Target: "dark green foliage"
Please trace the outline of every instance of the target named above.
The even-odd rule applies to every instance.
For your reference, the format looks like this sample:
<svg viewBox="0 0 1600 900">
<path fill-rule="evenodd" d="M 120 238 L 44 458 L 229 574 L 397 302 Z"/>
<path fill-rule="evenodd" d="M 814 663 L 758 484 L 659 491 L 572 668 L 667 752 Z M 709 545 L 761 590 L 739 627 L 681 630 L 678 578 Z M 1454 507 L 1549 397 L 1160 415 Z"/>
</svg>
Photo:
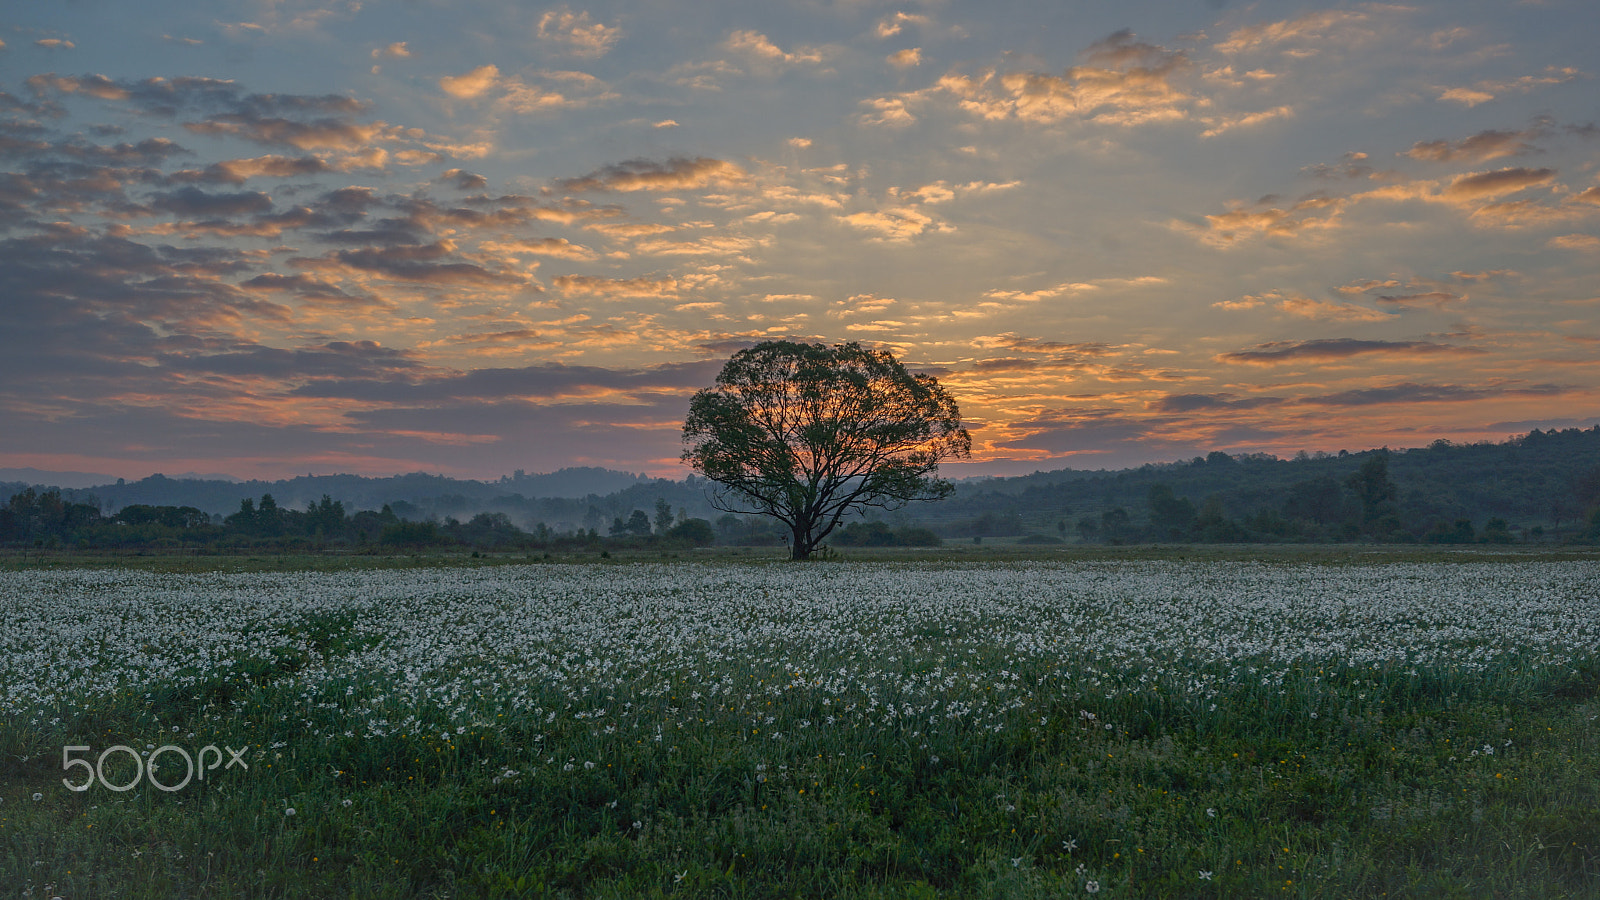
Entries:
<svg viewBox="0 0 1600 900">
<path fill-rule="evenodd" d="M 1015 523 L 1014 535 L 1042 531 L 1056 525 L 1063 507 L 1078 511 L 1073 536 L 1083 543 L 1121 543 L 1145 541 L 1359 541 L 1401 543 L 1440 539 L 1461 540 L 1454 523 L 1465 518 L 1473 527 L 1473 540 L 1492 543 L 1600 541 L 1590 525 L 1591 512 L 1600 507 L 1600 428 L 1532 433 L 1506 442 L 1457 445 L 1444 440 L 1413 450 L 1301 454 L 1290 461 L 1260 454 L 1223 455 L 1120 471 L 1060 471 L 963 483 L 948 501 L 921 514 L 920 521 L 947 536 L 964 535 L 985 515 Z M 1217 515 L 1202 516 L 1201 498 L 1218 500 Z M 1124 522 L 1117 509 L 1134 513 Z M 1490 531 L 1490 520 L 1504 522 Z"/>
<path fill-rule="evenodd" d="M 716 533 L 710 522 L 701 518 L 688 518 L 672 526 L 667 532 L 667 536 L 673 540 L 695 546 L 707 546 L 715 542 Z"/>
<path fill-rule="evenodd" d="M 436 524 L 431 522 L 408 522 L 402 521 L 384 528 L 380 540 L 385 545 L 404 547 L 423 547 L 437 545 L 445 540 Z"/>
<path fill-rule="evenodd" d="M 867 506 L 893 510 L 911 501 L 947 497 L 953 486 L 934 477 L 941 459 L 970 456 L 970 441 L 955 402 L 931 375 L 911 374 L 887 350 L 869 350 L 854 342 L 833 346 L 773 340 L 736 353 L 718 375 L 715 386 L 695 393 L 683 429 L 683 461 L 722 489 L 712 503 L 729 511 L 752 511 L 775 518 L 789 528 L 793 559 L 806 559 L 847 516 Z"/>
<path fill-rule="evenodd" d="M 843 547 L 857 546 L 864 547 L 924 547 L 939 546 L 942 542 L 938 535 L 926 528 L 912 527 L 892 528 L 881 520 L 851 524 L 837 531 L 831 539 L 831 543 Z"/>
<path fill-rule="evenodd" d="M 1186 498 L 1177 498 L 1169 485 L 1161 483 L 1151 486 L 1148 496 L 1152 530 L 1168 539 L 1184 540 L 1195 526 L 1197 513 L 1193 503 Z"/>
</svg>

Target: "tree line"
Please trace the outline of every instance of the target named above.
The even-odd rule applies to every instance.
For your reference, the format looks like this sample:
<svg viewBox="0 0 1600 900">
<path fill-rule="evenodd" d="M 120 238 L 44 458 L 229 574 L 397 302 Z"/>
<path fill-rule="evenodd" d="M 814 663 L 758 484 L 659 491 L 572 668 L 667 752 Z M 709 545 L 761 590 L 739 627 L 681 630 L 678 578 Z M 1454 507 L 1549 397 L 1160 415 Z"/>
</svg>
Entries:
<svg viewBox="0 0 1600 900">
<path fill-rule="evenodd" d="M 1263 454 L 1232 456 L 1219 452 L 1181 462 L 1113 472 L 1058 471 L 968 485 L 923 523 L 950 537 L 1022 539 L 1030 543 L 1237 542 L 1310 542 L 1483 543 L 1600 541 L 1600 428 L 1529 434 L 1500 443 L 1458 444 L 1440 440 L 1423 449 L 1305 454 L 1288 461 Z"/>
<path fill-rule="evenodd" d="M 95 502 L 75 502 L 58 491 L 29 488 L 13 494 L 0 509 L 0 546 L 28 549 L 113 549 L 148 548 L 320 550 L 407 549 L 454 546 L 484 550 L 564 550 L 640 548 L 685 548 L 709 545 L 720 538 L 732 542 L 755 537 L 759 542 L 777 543 L 771 534 L 751 534 L 742 522 L 713 524 L 704 519 L 685 516 L 681 508 L 675 513 L 665 500 L 659 501 L 654 520 L 638 509 L 626 524 L 619 518 L 606 536 L 594 528 L 557 532 L 541 523 L 530 531 L 517 526 L 504 512 L 482 512 L 468 519 L 406 519 L 386 503 L 380 510 L 347 511 L 343 502 L 326 495 L 302 509 L 280 506 L 270 493 L 242 500 L 237 511 L 227 516 L 209 514 L 193 506 L 132 504 L 105 516 Z"/>
</svg>

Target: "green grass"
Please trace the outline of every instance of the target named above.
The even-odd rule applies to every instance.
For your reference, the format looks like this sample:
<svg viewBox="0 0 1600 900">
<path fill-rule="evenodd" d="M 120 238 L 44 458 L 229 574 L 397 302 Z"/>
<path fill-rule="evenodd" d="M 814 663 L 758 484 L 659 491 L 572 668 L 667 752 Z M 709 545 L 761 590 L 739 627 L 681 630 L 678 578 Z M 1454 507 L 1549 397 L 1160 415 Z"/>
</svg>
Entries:
<svg viewBox="0 0 1600 900">
<path fill-rule="evenodd" d="M 976 897 L 1074 896 L 1096 880 L 1107 897 L 1592 897 L 1600 894 L 1600 755 L 1596 669 L 1592 666 L 1554 678 L 1534 679 L 1510 671 L 1417 680 L 1364 671 L 1296 672 L 1277 690 L 1239 688 L 1205 713 L 1152 696 L 1105 705 L 1084 718 L 1086 698 L 1021 709 L 1001 732 L 921 734 L 910 726 L 833 733 L 821 728 L 776 750 L 735 710 L 676 730 L 681 717 L 659 710 L 670 737 L 659 743 L 616 744 L 581 722 L 515 722 L 503 730 L 358 741 L 296 742 L 283 718 L 338 715 L 304 708 L 289 671 L 262 673 L 221 720 L 205 719 L 202 697 L 151 690 L 36 734 L 0 727 L 9 772 L 0 791 L 0 881 L 63 897 L 487 896 Z M 249 772 L 233 769 L 176 792 L 69 792 L 61 785 L 61 745 L 143 744 L 166 739 L 192 750 L 201 742 L 252 747 Z M 778 725 L 827 714 L 802 698 L 777 711 Z M 107 767 L 113 781 L 132 773 Z"/>
<path fill-rule="evenodd" d="M 1516 545 L 1260 544 L 1024 545 L 993 539 L 981 545 L 951 542 L 935 548 L 835 548 L 833 559 L 815 558 L 811 563 L 911 560 L 929 562 L 992 562 L 1039 561 L 1072 562 L 1135 560 L 1268 562 L 1286 564 L 1367 565 L 1378 563 L 1522 562 L 1586 560 L 1600 561 L 1600 546 L 1525 544 Z M 0 572 L 84 568 L 109 568 L 174 573 L 332 571 L 485 566 L 573 562 L 622 565 L 640 561 L 788 561 L 786 548 L 776 547 L 716 547 L 691 550 L 608 550 L 603 558 L 599 549 L 573 552 L 487 551 L 474 558 L 468 549 L 391 552 L 268 553 L 257 551 L 196 552 L 192 550 L 106 551 L 0 549 Z"/>
<path fill-rule="evenodd" d="M 662 725 L 662 741 L 608 735 L 594 722 L 524 711 L 461 733 L 305 740 L 306 722 L 336 733 L 348 700 L 394 689 L 359 679 L 323 683 L 309 699 L 292 652 L 234 675 L 182 691 L 154 683 L 39 727 L 0 721 L 0 884 L 31 897 L 1057 897 L 1086 895 L 1092 881 L 1101 897 L 1584 898 L 1600 896 L 1600 658 L 1557 670 L 1529 670 L 1505 657 L 1488 670 L 1325 667 L 1292 669 L 1281 684 L 1228 684 L 1212 707 L 1169 695 L 1158 678 L 1147 693 L 1108 700 L 1056 678 L 1070 660 L 1015 672 L 1024 682 L 1068 685 L 1012 711 L 999 732 L 949 723 L 930 735 L 919 722 L 833 730 L 823 691 L 786 690 L 773 706 L 695 708 L 682 695 L 606 697 L 608 705 L 638 701 L 640 718 Z M 249 748 L 249 770 L 219 770 L 179 791 L 68 791 L 62 784 L 62 746 L 156 745 L 169 742 L 192 751 L 204 744 Z M 358 654 L 367 647 L 336 613 L 300 625 L 307 644 L 324 655 Z M 741 669 L 752 686 L 787 676 L 759 659 Z M 923 650 L 932 666 L 941 635 L 928 632 Z M 114 781 L 133 775 L 108 763 Z"/>
</svg>

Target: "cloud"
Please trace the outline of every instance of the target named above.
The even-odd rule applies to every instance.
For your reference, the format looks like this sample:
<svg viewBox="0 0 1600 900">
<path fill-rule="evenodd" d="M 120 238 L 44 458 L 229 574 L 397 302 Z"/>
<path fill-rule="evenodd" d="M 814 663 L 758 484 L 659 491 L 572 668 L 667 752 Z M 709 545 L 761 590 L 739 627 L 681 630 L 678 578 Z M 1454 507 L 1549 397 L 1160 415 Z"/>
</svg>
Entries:
<svg viewBox="0 0 1600 900">
<path fill-rule="evenodd" d="M 555 286 L 564 293 L 570 295 L 598 297 L 602 299 L 629 298 L 669 298 L 677 295 L 679 284 L 675 278 L 653 278 L 644 276 L 627 279 L 617 279 L 593 276 L 571 275 L 558 277 L 554 281 Z"/>
<path fill-rule="evenodd" d="M 1494 94 L 1483 91 L 1457 87 L 1444 90 L 1440 95 L 1438 99 L 1455 102 L 1470 107 L 1491 101 L 1496 98 Z"/>
<path fill-rule="evenodd" d="M 899 68 L 908 68 L 920 65 L 922 61 L 921 48 L 906 48 L 889 55 L 886 60 L 890 65 Z"/>
<path fill-rule="evenodd" d="M 1199 119 L 1207 127 L 1200 137 L 1207 138 L 1214 137 L 1235 129 L 1252 127 L 1275 119 L 1292 118 L 1295 112 L 1292 106 L 1281 105 L 1271 109 L 1220 117 L 1206 116 Z"/>
<path fill-rule="evenodd" d="M 947 232 L 955 230 L 953 226 L 924 213 L 914 207 L 903 206 L 875 211 L 866 211 L 835 217 L 840 221 L 856 229 L 875 233 L 878 239 L 893 242 L 903 242 L 927 232 Z"/>
<path fill-rule="evenodd" d="M 370 55 L 374 59 L 410 58 L 412 55 L 407 42 L 395 42 L 384 47 L 372 50 Z"/>
<path fill-rule="evenodd" d="M 880 20 L 875 27 L 874 34 L 879 39 L 886 39 L 900 34 L 906 26 L 911 25 L 925 27 L 931 23 L 929 17 L 919 14 L 912 14 L 901 11 L 897 12 Z"/>
<path fill-rule="evenodd" d="M 1569 389 L 1556 384 L 1540 384 L 1517 387 L 1474 388 L 1455 385 L 1430 385 L 1410 383 L 1358 389 L 1326 395 L 1303 398 L 1296 402 L 1306 405 L 1354 407 L 1395 404 L 1453 402 L 1478 402 L 1504 397 L 1547 397 L 1567 393 Z"/>
<path fill-rule="evenodd" d="M 1399 286 L 1402 282 L 1392 279 L 1383 280 L 1371 279 L 1335 287 L 1339 293 L 1352 294 L 1368 292 L 1379 289 L 1385 289 Z"/>
<path fill-rule="evenodd" d="M 1427 305 L 1438 306 L 1449 303 L 1463 302 L 1468 299 L 1467 295 L 1442 290 L 1402 295 L 1379 295 L 1377 299 L 1383 302 L 1403 306 Z"/>
<path fill-rule="evenodd" d="M 452 168 L 442 173 L 436 180 L 442 183 L 447 183 L 460 190 L 480 190 L 489 186 L 486 177 L 458 168 Z"/>
<path fill-rule="evenodd" d="M 184 128 L 196 134 L 237 136 L 268 145 L 286 145 L 301 150 L 367 150 L 385 129 L 382 123 L 359 123 L 346 120 L 327 118 L 305 122 L 273 117 L 263 117 L 244 114 L 226 114 L 199 122 L 185 123 Z"/>
<path fill-rule="evenodd" d="M 1218 52 L 1230 56 L 1293 45 L 1315 52 L 1321 47 L 1331 45 L 1347 47 L 1359 40 L 1376 35 L 1376 30 L 1369 25 L 1374 10 L 1329 10 L 1310 13 L 1293 19 L 1240 27 L 1212 47 Z M 1384 11 L 1397 10 L 1392 7 Z"/>
<path fill-rule="evenodd" d="M 424 285 L 453 286 L 527 286 L 529 278 L 519 273 L 493 271 L 473 263 L 449 261 L 455 257 L 455 245 L 449 241 L 440 241 L 425 245 L 397 245 L 330 252 L 317 258 L 295 257 L 288 262 L 295 267 L 314 271 L 345 272 L 367 275 L 390 281 Z"/>
<path fill-rule="evenodd" d="M 496 241 L 486 241 L 478 246 L 481 251 L 491 253 L 530 254 L 577 260 L 591 260 L 597 258 L 595 251 L 581 245 L 574 244 L 564 238 L 546 237 Z"/>
<path fill-rule="evenodd" d="M 1458 141 L 1437 140 L 1415 143 L 1404 155 L 1414 159 L 1435 162 L 1453 162 L 1457 161 L 1484 162 L 1503 157 L 1522 155 L 1535 152 L 1537 148 L 1529 142 L 1531 138 L 1538 136 L 1540 132 L 1536 130 L 1521 131 L 1485 130 Z"/>
<path fill-rule="evenodd" d="M 1533 186 L 1547 184 L 1553 180 L 1556 174 L 1555 170 L 1547 168 L 1532 169 L 1521 167 L 1511 167 L 1489 172 L 1473 173 L 1456 177 L 1442 192 L 1444 197 L 1454 200 L 1476 199 L 1497 196 L 1508 193 L 1513 193 Z"/>
<path fill-rule="evenodd" d="M 1091 45 L 1083 54 L 1085 64 L 1068 68 L 1062 75 L 1024 71 L 1003 73 L 995 68 L 970 76 L 953 69 L 939 78 L 933 86 L 923 90 L 863 100 L 868 110 L 859 121 L 869 125 L 904 126 L 916 121 L 916 107 L 938 99 L 953 100 L 957 109 L 977 118 L 994 121 L 1013 120 L 1052 124 L 1068 120 L 1126 126 L 1187 119 L 1197 98 L 1177 84 L 1178 77 L 1191 68 L 1186 54 L 1139 40 L 1125 29 Z"/>
<path fill-rule="evenodd" d="M 463 99 L 476 99 L 496 87 L 500 81 L 500 74 L 497 65 L 486 64 L 459 76 L 445 76 L 439 79 L 440 88 L 451 96 Z"/>
<path fill-rule="evenodd" d="M 309 176 L 331 171 L 330 167 L 322 159 L 310 156 L 292 157 L 269 155 L 260 157 L 226 160 L 212 164 L 200 170 L 183 170 L 172 174 L 169 179 L 179 182 L 197 182 L 241 184 L 252 178 L 261 177 L 288 178 Z"/>
<path fill-rule="evenodd" d="M 1321 164 L 1303 167 L 1301 171 L 1319 178 L 1327 179 L 1344 178 L 1374 178 L 1375 170 L 1366 163 L 1370 156 L 1364 152 L 1348 152 L 1343 155 L 1341 164 L 1336 166 Z"/>
<path fill-rule="evenodd" d="M 317 304 L 341 307 L 367 307 L 378 309 L 391 310 L 395 307 L 393 303 L 367 293 L 352 293 L 333 283 L 304 274 L 284 275 L 277 273 L 264 273 L 238 283 L 242 290 L 273 293 L 291 293 L 303 299 Z"/>
<path fill-rule="evenodd" d="M 1280 404 L 1284 401 L 1278 397 L 1257 397 L 1241 399 L 1230 393 L 1214 394 L 1188 393 L 1190 394 L 1171 394 L 1150 403 L 1149 407 L 1155 411 L 1167 413 L 1183 413 L 1204 410 L 1249 409 Z"/>
<path fill-rule="evenodd" d="M 913 124 L 917 119 L 908 107 L 906 98 L 870 98 L 862 101 L 861 105 L 868 107 L 870 111 L 861 115 L 859 121 L 865 125 L 897 127 Z"/>
<path fill-rule="evenodd" d="M 696 189 L 711 186 L 743 183 L 748 179 L 744 171 L 730 162 L 707 157 L 689 158 L 675 157 L 663 163 L 642 159 L 629 160 L 608 166 L 584 176 L 559 182 L 563 189 L 571 191 L 659 191 Z"/>
<path fill-rule="evenodd" d="M 1032 450 L 1065 455 L 1141 452 L 1183 457 L 1192 453 L 1206 440 L 1191 431 L 1180 438 L 1165 437 L 1160 432 L 1180 423 L 1170 418 L 1132 416 L 1116 408 L 1102 407 L 1045 410 L 1033 416 L 1021 418 L 1007 425 L 1004 431 L 1017 436 L 995 443 L 996 450 Z"/>
<path fill-rule="evenodd" d="M 536 31 L 539 39 L 562 45 L 566 51 L 576 56 L 587 58 L 597 58 L 606 54 L 622 36 L 621 28 L 591 21 L 588 11 L 573 13 L 567 6 L 559 9 L 545 12 L 539 20 Z"/>
<path fill-rule="evenodd" d="M 762 63 L 788 65 L 805 64 L 814 65 L 821 64 L 824 60 L 823 52 L 819 48 L 798 47 L 792 52 L 784 51 L 763 34 L 752 30 L 741 30 L 732 32 L 725 43 L 726 49 Z"/>
<path fill-rule="evenodd" d="M 227 216 L 270 211 L 274 207 L 269 196 L 259 192 L 244 192 L 228 194 L 209 194 L 195 187 L 187 187 L 175 191 L 156 195 L 151 204 L 153 208 L 183 216 Z"/>
<path fill-rule="evenodd" d="M 1215 358 L 1221 362 L 1259 366 L 1337 361 L 1360 355 L 1379 355 L 1406 358 L 1480 354 L 1484 351 L 1425 341 L 1394 341 L 1336 338 L 1299 341 L 1284 341 L 1263 343 L 1251 349 L 1221 354 Z"/>
<path fill-rule="evenodd" d="M 1510 80 L 1487 80 L 1478 82 L 1471 87 L 1458 87 L 1442 89 L 1438 99 L 1449 101 L 1471 107 L 1494 100 L 1499 96 L 1510 93 L 1527 93 L 1540 87 L 1571 82 L 1585 76 L 1582 71 L 1573 67 L 1558 67 L 1553 65 L 1546 67 L 1542 74 L 1525 76 Z"/>
<path fill-rule="evenodd" d="M 1185 223 L 1173 223 L 1176 229 L 1198 233 L 1202 240 L 1215 246 L 1227 246 L 1245 238 L 1255 236 L 1295 239 L 1313 236 L 1339 226 L 1341 214 L 1348 203 L 1345 199 L 1314 192 L 1286 205 L 1279 205 L 1280 198 L 1270 195 L 1250 205 L 1237 205 L 1225 212 L 1205 216 L 1206 227 L 1196 228 Z"/>
<path fill-rule="evenodd" d="M 52 91 L 68 94 L 79 93 L 105 100 L 124 100 L 132 97 L 132 91 L 124 84 L 120 84 L 103 75 L 89 75 L 80 77 L 60 76 L 51 73 L 31 76 L 24 82 L 37 97 Z"/>
<path fill-rule="evenodd" d="M 34 45 L 45 49 L 56 50 L 66 50 L 75 49 L 75 44 L 69 40 L 53 38 L 47 38 L 34 41 Z"/>
<path fill-rule="evenodd" d="M 1323 321 L 1350 322 L 1372 322 L 1385 321 L 1393 317 L 1389 313 L 1345 303 L 1331 303 L 1298 296 L 1281 298 L 1275 305 L 1281 311 L 1298 317 Z"/>
<path fill-rule="evenodd" d="M 1600 236 L 1585 234 L 1569 234 L 1551 238 L 1548 243 L 1553 248 L 1561 249 L 1587 251 L 1595 251 L 1600 250 Z"/>
</svg>

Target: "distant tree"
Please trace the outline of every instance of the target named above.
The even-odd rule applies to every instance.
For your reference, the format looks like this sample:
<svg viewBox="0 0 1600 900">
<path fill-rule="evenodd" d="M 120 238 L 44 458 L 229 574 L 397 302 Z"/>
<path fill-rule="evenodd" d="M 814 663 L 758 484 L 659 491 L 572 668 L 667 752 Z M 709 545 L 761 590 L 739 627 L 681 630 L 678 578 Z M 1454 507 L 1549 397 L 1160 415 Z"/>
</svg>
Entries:
<svg viewBox="0 0 1600 900">
<path fill-rule="evenodd" d="M 1130 517 L 1126 510 L 1120 506 L 1101 513 L 1101 529 L 1107 539 L 1115 543 L 1120 543 L 1126 535 L 1129 527 Z"/>
<path fill-rule="evenodd" d="M 1297 482 L 1291 486 L 1283 510 L 1285 517 L 1312 521 L 1321 524 L 1331 524 L 1344 518 L 1343 501 L 1339 484 L 1332 477 L 1322 476 L 1318 478 Z"/>
<path fill-rule="evenodd" d="M 911 374 L 886 350 L 869 350 L 854 342 L 832 346 L 774 340 L 736 353 L 717 376 L 716 385 L 694 395 L 683 431 L 683 461 L 721 487 L 712 504 L 726 511 L 754 510 L 780 520 L 789 530 L 792 559 L 806 559 L 847 513 L 865 507 L 898 508 L 911 501 L 944 498 L 954 487 L 934 476 L 941 459 L 970 457 L 970 435 L 961 424 L 958 406 L 931 375 Z"/>
<path fill-rule="evenodd" d="M 1175 540 L 1183 538 L 1194 526 L 1197 513 L 1194 505 L 1189 499 L 1177 497 L 1171 487 L 1163 482 L 1151 486 L 1148 493 L 1148 500 L 1151 511 L 1151 524 L 1160 539 Z"/>
<path fill-rule="evenodd" d="M 1494 517 L 1486 522 L 1481 539 L 1487 543 L 1512 543 L 1513 541 L 1508 522 L 1504 518 Z"/>
<path fill-rule="evenodd" d="M 687 543 L 693 546 L 705 546 L 714 542 L 716 534 L 711 523 L 703 518 L 688 518 L 674 524 L 666 533 L 668 538 Z"/>
<path fill-rule="evenodd" d="M 670 530 L 674 523 L 674 518 L 671 504 L 664 499 L 658 498 L 655 502 L 655 514 L 654 519 L 655 529 L 658 534 L 664 534 Z"/>
<path fill-rule="evenodd" d="M 1357 496 L 1362 506 L 1362 522 L 1369 528 L 1380 518 L 1393 513 L 1393 503 L 1397 495 L 1397 488 L 1388 475 L 1388 452 L 1378 452 L 1363 463 L 1358 472 L 1350 476 L 1347 483 Z"/>
</svg>

